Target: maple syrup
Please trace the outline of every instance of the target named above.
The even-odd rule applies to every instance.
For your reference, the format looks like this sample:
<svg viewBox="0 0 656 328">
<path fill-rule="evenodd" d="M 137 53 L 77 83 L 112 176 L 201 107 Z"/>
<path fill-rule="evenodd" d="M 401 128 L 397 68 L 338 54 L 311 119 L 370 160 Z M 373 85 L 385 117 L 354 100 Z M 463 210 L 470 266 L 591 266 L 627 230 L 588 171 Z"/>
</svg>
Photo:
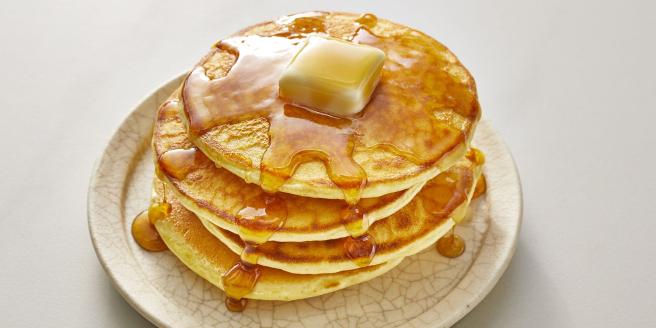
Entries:
<svg viewBox="0 0 656 328">
<path fill-rule="evenodd" d="M 138 214 L 133 220 L 131 228 L 131 232 L 138 245 L 147 251 L 156 252 L 167 250 L 168 248 L 162 239 L 155 227 L 156 222 L 166 218 L 171 213 L 171 206 L 166 200 L 166 185 L 162 184 L 162 198 L 157 200 L 153 199 L 148 209 Z"/>
<path fill-rule="evenodd" d="M 344 249 L 349 258 L 356 264 L 361 267 L 369 265 L 375 255 L 376 251 L 376 245 L 374 240 L 372 236 L 368 234 L 365 234 L 359 237 L 346 237 L 344 244 Z"/>
<path fill-rule="evenodd" d="M 297 38 L 304 37 L 308 34 L 313 33 L 325 33 L 326 24 L 325 23 L 325 12 L 307 12 L 293 15 L 285 16 L 279 19 L 277 23 L 284 26 L 283 30 L 275 35 L 278 36 L 290 38 Z"/>
<path fill-rule="evenodd" d="M 240 262 L 250 264 L 254 265 L 258 263 L 259 255 L 257 251 L 258 245 L 256 244 L 251 243 L 247 242 L 244 242 L 244 247 L 240 255 Z"/>
<path fill-rule="evenodd" d="M 368 227 L 364 221 L 364 215 L 363 211 L 361 207 L 357 205 L 347 206 L 340 213 L 343 225 L 349 234 L 354 237 L 360 236 L 366 232 Z"/>
<path fill-rule="evenodd" d="M 226 297 L 225 300 L 225 305 L 228 310 L 232 312 L 243 312 L 247 304 L 248 300 L 244 298 L 238 299 L 230 297 Z"/>
<path fill-rule="evenodd" d="M 135 240 L 140 247 L 151 252 L 157 252 L 167 250 L 167 246 L 166 245 L 155 228 L 153 224 L 157 220 L 161 219 L 162 216 L 166 216 L 170 210 L 170 207 L 167 207 L 165 202 L 164 205 L 159 205 L 153 204 L 148 210 L 144 210 L 134 218 L 131 228 L 131 232 Z"/>
<path fill-rule="evenodd" d="M 370 29 L 374 27 L 377 23 L 378 18 L 374 14 L 368 13 L 364 13 L 354 21 L 360 25 Z"/>
<path fill-rule="evenodd" d="M 468 196 L 474 187 L 475 175 L 474 170 L 481 162 L 468 157 L 471 162 L 467 165 L 456 165 L 447 171 L 442 173 L 435 178 L 427 182 L 421 193 L 416 196 L 424 208 L 430 215 L 435 224 L 440 224 L 446 219 L 450 217 L 455 210 L 464 203 L 468 201 Z M 465 241 L 452 228 L 446 235 L 439 239 L 436 245 L 437 250 L 441 255 L 452 258 L 460 256 L 465 251 Z"/>
<path fill-rule="evenodd" d="M 264 243 L 269 240 L 272 235 L 284 225 L 287 218 L 288 211 L 285 199 L 275 194 L 262 193 L 256 197 L 246 200 L 246 204 L 238 213 L 236 223 L 239 228 L 239 235 L 242 240 L 255 246 Z"/>
<path fill-rule="evenodd" d="M 308 109 L 289 105 L 279 98 L 278 81 L 284 69 L 302 44 L 302 38 L 310 33 L 325 32 L 325 13 L 307 13 L 282 18 L 277 23 L 284 25 L 281 32 L 272 37 L 258 36 L 234 37 L 218 42 L 216 52 L 227 52 L 237 58 L 225 77 L 209 79 L 202 64 L 194 68 L 185 81 L 182 91 L 190 134 L 201 135 L 213 127 L 256 118 L 266 118 L 269 123 L 269 145 L 260 164 L 260 184 L 265 191 L 274 192 L 291 177 L 300 164 L 311 161 L 322 161 L 333 183 L 343 191 L 345 200 L 351 205 L 356 204 L 367 181 L 366 173 L 353 158 L 354 149 L 385 149 L 419 165 L 431 165 L 468 138 L 471 128 L 455 128 L 452 120 L 473 121 L 478 118 L 479 108 L 473 81 L 445 47 L 416 31 L 387 37 L 375 36 L 368 28 L 378 20 L 372 15 L 364 15 L 356 21 L 360 25 L 351 41 L 376 47 L 385 51 L 387 55 L 380 81 L 367 106 L 357 115 L 347 118 L 337 118 Z"/>
<path fill-rule="evenodd" d="M 472 198 L 476 198 L 480 196 L 486 192 L 487 188 L 486 180 L 484 175 L 481 174 L 480 178 L 479 178 L 475 187 L 474 192 Z"/>
<path fill-rule="evenodd" d="M 239 237 L 244 243 L 244 247 L 240 255 L 240 259 L 223 275 L 222 279 L 226 295 L 226 307 L 231 311 L 242 312 L 247 302 L 243 297 L 249 294 L 256 284 L 260 274 L 260 268 L 257 263 L 259 256 L 257 252 L 257 247 L 269 240 L 273 233 L 283 226 L 287 218 L 287 206 L 284 199 L 274 194 L 263 193 L 256 197 L 246 201 L 246 205 L 238 212 L 237 223 L 239 230 Z"/>
<path fill-rule="evenodd" d="M 160 170 L 167 174 L 169 176 L 179 180 L 185 179 L 190 172 L 196 168 L 203 162 L 207 162 L 209 160 L 196 148 L 192 148 L 188 149 L 173 149 L 165 152 L 159 156 L 158 161 Z"/>
<path fill-rule="evenodd" d="M 240 300 L 252 291 L 260 275 L 260 268 L 257 264 L 252 264 L 239 260 L 222 276 L 222 280 L 227 297 L 232 298 L 236 300 Z"/>
<path fill-rule="evenodd" d="M 454 258 L 458 257 L 464 253 L 465 248 L 465 244 L 464 239 L 458 235 L 454 233 L 454 228 L 452 228 L 449 233 L 439 239 L 436 245 L 437 251 L 443 256 L 450 258 Z"/>
<path fill-rule="evenodd" d="M 156 201 L 152 202 L 147 211 L 148 213 L 148 218 L 151 224 L 155 224 L 156 222 L 165 218 L 169 215 L 171 211 L 171 205 L 164 200 L 161 201 Z"/>
<path fill-rule="evenodd" d="M 365 221 L 364 210 L 358 205 L 348 205 L 341 212 L 342 223 L 350 236 L 344 239 L 344 243 L 343 246 L 346 254 L 355 264 L 361 267 L 369 265 L 376 253 L 376 246 L 374 238 L 369 234 L 367 232 L 369 223 Z"/>
<path fill-rule="evenodd" d="M 471 148 L 466 152 L 465 157 L 468 159 L 473 163 L 474 163 L 480 166 L 484 164 L 485 162 L 485 156 L 483 152 L 476 148 Z"/>
</svg>

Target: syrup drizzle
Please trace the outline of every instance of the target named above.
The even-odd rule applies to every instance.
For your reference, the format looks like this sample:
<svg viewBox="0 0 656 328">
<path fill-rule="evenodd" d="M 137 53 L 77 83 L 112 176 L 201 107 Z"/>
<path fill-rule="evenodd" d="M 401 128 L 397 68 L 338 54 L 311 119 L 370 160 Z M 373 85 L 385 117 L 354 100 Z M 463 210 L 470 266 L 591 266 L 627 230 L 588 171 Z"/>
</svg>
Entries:
<svg viewBox="0 0 656 328">
<path fill-rule="evenodd" d="M 436 44 L 428 44 L 413 33 L 393 37 L 381 38 L 375 35 L 365 27 L 360 27 L 352 39 L 354 43 L 370 45 L 385 51 L 387 59 L 384 65 L 381 80 L 371 99 L 354 126 L 360 137 L 358 141 L 366 148 L 383 148 L 417 164 L 429 164 L 435 161 L 465 139 L 463 132 L 437 119 L 435 114 L 452 108 L 466 116 L 478 105 L 474 97 L 461 90 L 462 85 L 444 71 L 446 65 L 433 50 Z M 452 93 L 459 90 L 465 97 L 454 97 Z"/>
<path fill-rule="evenodd" d="M 328 174 L 333 182 L 343 191 L 346 202 L 353 205 L 359 201 L 361 191 L 366 181 L 365 174 L 361 167 L 352 160 L 351 156 L 354 146 L 353 133 L 350 120 L 336 118 L 291 105 L 285 105 L 282 112 L 277 113 L 270 118 L 270 146 L 264 154 L 262 161 L 263 170 L 261 172 L 262 185 L 265 190 L 275 191 L 291 176 L 299 164 L 317 159 L 327 163 Z"/>
<path fill-rule="evenodd" d="M 235 222 L 239 228 L 239 235 L 246 245 L 240 255 L 240 259 L 221 277 L 226 295 L 225 304 L 227 309 L 234 312 L 242 312 L 248 301 L 243 297 L 250 293 L 259 279 L 261 268 L 257 265 L 258 259 L 257 247 L 268 240 L 279 229 L 284 225 L 287 217 L 287 208 L 286 203 L 283 199 L 276 195 L 263 192 L 254 198 L 246 200 L 244 207 L 238 212 Z M 187 178 L 192 171 L 202 165 L 207 165 L 211 162 L 196 148 L 188 149 L 175 149 L 164 152 L 158 159 L 158 166 L 168 177 L 180 180 Z"/>
<path fill-rule="evenodd" d="M 252 291 L 260 275 L 260 268 L 257 263 L 259 256 L 257 252 L 258 246 L 268 241 L 273 234 L 284 225 L 287 218 L 287 206 L 285 200 L 274 194 L 262 193 L 258 197 L 248 200 L 245 206 L 238 212 L 237 223 L 239 227 L 239 235 L 245 246 L 240 255 L 240 259 L 234 264 L 232 268 L 223 275 L 222 279 L 226 295 L 226 306 L 231 312 L 242 312 L 246 304 L 244 297 Z"/>
</svg>

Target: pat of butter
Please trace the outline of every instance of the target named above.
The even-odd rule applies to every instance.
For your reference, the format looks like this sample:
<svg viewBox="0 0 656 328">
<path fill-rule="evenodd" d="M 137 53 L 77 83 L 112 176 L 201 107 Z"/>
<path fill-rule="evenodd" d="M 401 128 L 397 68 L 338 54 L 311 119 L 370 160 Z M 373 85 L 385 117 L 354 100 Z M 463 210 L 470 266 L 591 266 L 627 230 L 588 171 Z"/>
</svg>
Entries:
<svg viewBox="0 0 656 328">
<path fill-rule="evenodd" d="M 369 46 L 336 39 L 313 36 L 309 38 L 303 46 L 294 57 L 282 75 L 279 82 L 280 96 L 287 101 L 335 116 L 346 117 L 360 112 L 368 102 L 380 78 L 382 68 L 385 58 L 385 54 L 382 50 Z"/>
</svg>

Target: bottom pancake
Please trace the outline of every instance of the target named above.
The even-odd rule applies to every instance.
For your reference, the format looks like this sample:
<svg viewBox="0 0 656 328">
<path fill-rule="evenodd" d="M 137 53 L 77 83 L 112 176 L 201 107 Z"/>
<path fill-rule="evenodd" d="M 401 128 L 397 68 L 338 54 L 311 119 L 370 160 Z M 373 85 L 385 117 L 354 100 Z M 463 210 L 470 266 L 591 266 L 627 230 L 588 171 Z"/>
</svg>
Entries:
<svg viewBox="0 0 656 328">
<path fill-rule="evenodd" d="M 238 256 L 204 228 L 202 224 L 194 214 L 181 206 L 171 191 L 166 191 L 166 200 L 171 206 L 170 214 L 155 221 L 154 225 L 169 249 L 190 269 L 214 285 L 223 290 L 222 276 L 239 260 Z M 332 292 L 349 286 L 370 280 L 392 269 L 402 261 L 402 258 L 378 265 L 352 270 L 329 274 L 306 275 L 300 274 L 294 274 L 280 270 L 261 266 L 261 273 L 255 286 L 245 298 L 264 300 L 291 300 L 307 298 Z M 154 192 L 159 195 L 163 194 L 164 188 L 162 183 L 158 179 L 154 183 Z"/>
<path fill-rule="evenodd" d="M 472 148 L 466 156 L 449 169 L 426 183 L 423 188 L 410 203 L 389 217 L 377 221 L 369 227 L 367 233 L 376 246 L 370 265 L 376 265 L 415 254 L 430 246 L 449 231 L 453 226 L 464 218 L 480 174 L 484 160 L 481 152 Z M 254 252 L 258 256 L 260 264 L 298 274 L 308 274 L 331 273 L 359 268 L 358 263 L 351 258 L 346 250 L 350 237 L 321 241 L 289 242 L 268 241 L 258 247 Z M 238 255 L 244 250 L 244 243 L 238 235 L 223 229 L 206 220 L 200 219 L 206 229 Z"/>
</svg>

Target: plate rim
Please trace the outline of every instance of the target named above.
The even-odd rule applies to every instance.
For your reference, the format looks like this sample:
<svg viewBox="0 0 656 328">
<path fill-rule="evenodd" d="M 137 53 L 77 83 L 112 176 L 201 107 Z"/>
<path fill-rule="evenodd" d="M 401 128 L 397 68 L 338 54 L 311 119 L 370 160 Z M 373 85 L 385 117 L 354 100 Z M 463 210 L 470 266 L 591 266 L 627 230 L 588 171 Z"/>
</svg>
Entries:
<svg viewBox="0 0 656 328">
<path fill-rule="evenodd" d="M 156 101 L 157 93 L 164 89 L 172 89 L 187 73 L 185 72 L 169 80 L 153 90 L 136 105 L 120 123 L 104 146 L 101 154 L 94 163 L 87 191 L 87 220 L 89 232 L 95 253 L 102 267 L 109 277 L 112 284 L 126 302 L 142 316 L 152 323 L 159 327 L 172 327 L 172 323 L 165 320 L 167 314 L 162 311 L 162 306 L 172 302 L 162 296 L 157 302 L 146 303 L 140 299 L 135 290 L 131 290 L 124 274 L 118 273 L 107 251 L 98 244 L 99 234 L 96 227 L 100 215 L 94 212 L 98 207 L 99 189 L 103 178 L 98 174 L 109 159 L 111 147 L 116 144 L 121 137 L 121 132 L 129 122 L 135 118 L 149 102 Z M 497 257 L 496 265 L 492 270 L 492 275 L 487 276 L 476 293 L 472 294 L 467 304 L 456 306 L 457 310 L 452 312 L 439 323 L 431 323 L 421 319 L 442 303 L 442 300 L 406 323 L 412 326 L 431 326 L 450 327 L 461 319 L 485 298 L 503 275 L 510 263 L 515 252 L 517 241 L 523 218 L 523 193 L 519 173 L 511 152 L 505 143 L 487 120 L 481 120 L 476 130 L 489 129 L 496 145 L 501 148 L 504 156 L 504 165 L 510 179 L 506 187 L 512 189 L 516 198 L 512 204 L 511 215 L 515 225 L 503 241 L 504 253 Z M 491 224 L 482 242 L 481 253 L 485 247 L 491 232 L 497 226 Z M 443 299 L 447 299 L 469 274 L 471 266 L 467 272 L 449 293 Z M 471 267 L 479 260 L 480 252 L 472 262 Z M 153 286 L 149 285 L 155 294 L 160 295 Z M 139 279 L 133 278 L 132 284 Z M 488 168 L 486 164 L 484 171 Z"/>
<path fill-rule="evenodd" d="M 181 79 L 189 73 L 185 71 L 172 78 L 155 88 L 146 96 L 141 99 L 128 113 L 121 121 L 114 131 L 109 139 L 105 143 L 101 154 L 99 155 L 94 163 L 87 190 L 87 221 L 89 234 L 91 239 L 94 251 L 103 269 L 109 277 L 112 285 L 126 302 L 142 316 L 150 322 L 158 327 L 171 327 L 171 325 L 163 321 L 158 314 L 154 313 L 152 307 L 145 306 L 138 302 L 135 296 L 125 285 L 123 281 L 119 279 L 119 275 L 113 267 L 111 267 L 105 251 L 100 248 L 97 241 L 98 237 L 98 233 L 95 229 L 96 225 L 94 221 L 99 219 L 92 210 L 96 208 L 97 196 L 96 187 L 99 187 L 99 172 L 102 165 L 108 158 L 108 150 L 120 137 L 120 130 L 130 122 L 143 106 L 146 106 L 151 99 L 156 98 L 156 93 L 163 89 L 171 88 L 175 85 L 179 84 Z"/>
</svg>

